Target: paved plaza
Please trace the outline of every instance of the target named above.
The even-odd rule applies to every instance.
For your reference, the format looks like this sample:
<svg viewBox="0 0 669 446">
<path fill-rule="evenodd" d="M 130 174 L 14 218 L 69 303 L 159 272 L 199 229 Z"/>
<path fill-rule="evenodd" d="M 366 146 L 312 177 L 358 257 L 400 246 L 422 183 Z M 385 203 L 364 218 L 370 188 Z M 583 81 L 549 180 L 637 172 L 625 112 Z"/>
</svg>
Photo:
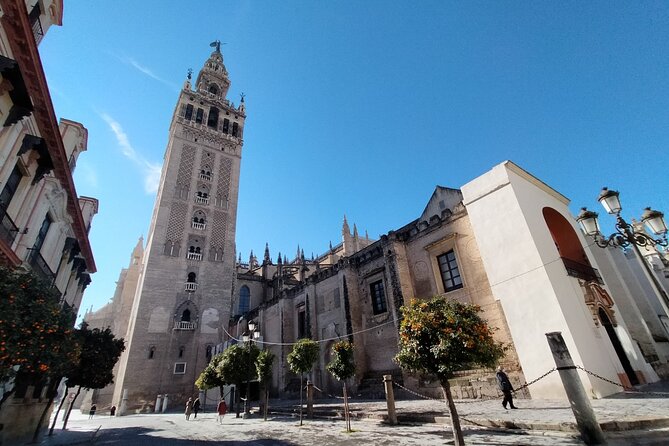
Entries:
<svg viewBox="0 0 669 446">
<path fill-rule="evenodd" d="M 276 445 L 283 446 L 343 446 L 363 444 L 376 445 L 413 445 L 452 444 L 449 418 L 441 401 L 412 400 L 396 402 L 401 425 L 390 426 L 382 422 L 385 409 L 384 401 L 351 402 L 354 418 L 352 425 L 354 432 L 346 434 L 344 423 L 338 415 L 342 405 L 335 401 L 319 401 L 315 408 L 315 414 L 328 419 L 305 420 L 302 427 L 296 418 L 288 415 L 295 406 L 290 402 L 274 402 L 275 414 L 266 422 L 256 416 L 246 420 L 227 414 L 222 424 L 217 424 L 215 414 L 207 412 L 187 422 L 181 413 L 130 415 L 116 418 L 98 414 L 92 420 L 74 410 L 67 431 L 56 430 L 55 435 L 41 442 L 46 446 L 59 446 L 79 444 L 112 445 L 162 445 L 173 446 L 199 444 L 234 446 Z M 460 401 L 456 403 L 462 420 L 466 444 L 472 445 L 584 445 L 579 438 L 570 408 L 566 401 L 518 399 L 518 411 L 504 410 L 498 400 L 476 401 Z M 665 445 L 669 436 L 669 395 L 623 393 L 616 397 L 592 401 L 593 408 L 611 446 L 634 445 Z"/>
</svg>

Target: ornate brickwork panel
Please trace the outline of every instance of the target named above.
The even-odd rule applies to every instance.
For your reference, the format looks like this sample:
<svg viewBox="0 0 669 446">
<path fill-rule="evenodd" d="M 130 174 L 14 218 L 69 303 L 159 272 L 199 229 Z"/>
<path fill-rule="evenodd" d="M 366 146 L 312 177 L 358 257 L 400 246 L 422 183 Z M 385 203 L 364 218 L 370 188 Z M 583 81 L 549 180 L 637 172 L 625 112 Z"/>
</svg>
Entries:
<svg viewBox="0 0 669 446">
<path fill-rule="evenodd" d="M 220 163 L 219 170 L 217 188 L 217 196 L 223 199 L 227 199 L 229 192 L 231 172 L 232 162 L 229 158 L 223 158 Z"/>
<path fill-rule="evenodd" d="M 184 145 L 180 162 L 177 178 L 177 183 L 187 187 L 189 186 L 192 178 L 195 155 L 196 151 L 195 147 L 187 145 Z"/>
<path fill-rule="evenodd" d="M 211 246 L 213 247 L 223 249 L 226 237 L 227 223 L 227 216 L 225 212 L 219 211 L 215 211 L 213 215 L 213 228 L 211 238 Z"/>
<path fill-rule="evenodd" d="M 186 215 L 188 208 L 187 204 L 182 202 L 173 202 L 171 208 L 170 216 L 167 230 L 166 239 L 177 243 L 181 241 L 184 232 L 184 228 L 186 219 Z"/>
</svg>

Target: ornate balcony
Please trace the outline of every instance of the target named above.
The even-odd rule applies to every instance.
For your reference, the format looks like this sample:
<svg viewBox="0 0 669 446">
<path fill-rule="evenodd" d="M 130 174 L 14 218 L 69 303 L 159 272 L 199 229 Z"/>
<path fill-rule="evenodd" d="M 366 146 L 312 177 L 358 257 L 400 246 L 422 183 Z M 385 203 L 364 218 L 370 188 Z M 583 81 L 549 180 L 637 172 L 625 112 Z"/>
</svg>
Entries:
<svg viewBox="0 0 669 446">
<path fill-rule="evenodd" d="M 562 260 L 567 271 L 567 275 L 587 281 L 593 281 L 603 285 L 604 283 L 597 269 L 594 268 L 589 265 L 583 264 L 567 258 L 561 257 Z"/>
<path fill-rule="evenodd" d="M 192 331 L 196 329 L 197 327 L 197 323 L 195 322 L 183 321 L 175 321 L 175 322 L 173 330 L 177 330 Z"/>
<path fill-rule="evenodd" d="M 7 245 L 11 247 L 18 233 L 18 229 L 3 207 L 0 205 L 0 239 L 6 242 Z"/>
<path fill-rule="evenodd" d="M 204 223 L 192 222 L 192 228 L 200 230 L 205 230 L 206 228 L 206 223 Z"/>
<path fill-rule="evenodd" d="M 197 288 L 198 284 L 195 282 L 186 282 L 185 285 L 185 291 L 189 292 L 193 292 L 197 290 Z"/>
<path fill-rule="evenodd" d="M 50 284 L 54 283 L 55 275 L 48 265 L 45 260 L 38 251 L 33 251 L 29 258 L 29 263 L 34 273 L 35 273 Z"/>
<path fill-rule="evenodd" d="M 201 253 L 189 252 L 187 254 L 187 259 L 190 260 L 194 260 L 201 261 L 202 259 L 202 255 Z"/>
<path fill-rule="evenodd" d="M 195 202 L 199 204 L 208 204 L 209 202 L 209 197 L 207 196 L 196 196 L 195 198 Z"/>
<path fill-rule="evenodd" d="M 211 181 L 211 175 L 203 174 L 205 173 L 200 173 L 199 178 L 203 180 Z"/>
</svg>

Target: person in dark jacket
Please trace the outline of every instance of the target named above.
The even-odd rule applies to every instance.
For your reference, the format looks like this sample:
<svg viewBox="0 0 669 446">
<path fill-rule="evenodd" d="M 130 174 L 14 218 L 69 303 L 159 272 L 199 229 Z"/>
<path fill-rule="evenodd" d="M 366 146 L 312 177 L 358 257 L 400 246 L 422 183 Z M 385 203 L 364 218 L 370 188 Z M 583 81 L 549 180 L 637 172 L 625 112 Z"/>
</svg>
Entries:
<svg viewBox="0 0 669 446">
<path fill-rule="evenodd" d="M 498 382 L 499 389 L 501 390 L 504 395 L 504 398 L 502 404 L 505 409 L 507 409 L 507 404 L 509 404 L 511 409 L 517 409 L 513 403 L 512 391 L 514 391 L 513 387 L 508 377 L 501 366 L 498 366 L 496 374 L 496 378 Z"/>
<path fill-rule="evenodd" d="M 194 418 L 197 418 L 197 415 L 200 410 L 201 406 L 200 400 L 199 397 L 195 399 L 193 403 L 193 408 Z"/>
</svg>

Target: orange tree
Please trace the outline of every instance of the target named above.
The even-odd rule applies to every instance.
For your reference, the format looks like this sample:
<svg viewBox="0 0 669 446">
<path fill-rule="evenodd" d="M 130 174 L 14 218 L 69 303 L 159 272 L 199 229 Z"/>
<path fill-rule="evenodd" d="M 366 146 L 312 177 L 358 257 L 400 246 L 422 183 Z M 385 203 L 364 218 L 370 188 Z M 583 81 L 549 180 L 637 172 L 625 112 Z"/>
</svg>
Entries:
<svg viewBox="0 0 669 446">
<path fill-rule="evenodd" d="M 351 378 L 355 373 L 354 350 L 353 343 L 346 341 L 339 341 L 333 345 L 332 350 L 333 357 L 331 361 L 326 367 L 329 372 L 338 380 L 343 382 L 343 390 L 345 414 L 346 426 L 348 432 L 351 432 L 350 421 L 350 416 L 348 408 L 348 397 L 346 383 L 346 379 Z"/>
<path fill-rule="evenodd" d="M 23 270 L 11 270 L 0 266 L 0 354 L 0 381 L 16 378 L 17 385 L 21 386 L 43 383 L 49 380 L 50 396 L 55 391 L 55 387 L 67 368 L 78 359 L 79 351 L 73 332 L 74 315 L 71 311 L 61 308 L 59 304 L 59 294 L 57 290 L 31 273 Z M 14 392 L 14 388 L 1 396 L 0 405 Z"/>
<path fill-rule="evenodd" d="M 465 304 L 438 296 L 426 301 L 414 300 L 401 308 L 402 316 L 399 333 L 399 352 L 394 359 L 401 367 L 410 371 L 434 375 L 439 380 L 448 403 L 456 446 L 465 445 L 456 409 L 450 388 L 449 379 L 453 377 L 455 372 L 467 370 L 478 367 L 493 367 L 504 354 L 504 347 L 493 339 L 492 331 L 480 316 L 481 308 L 475 305 Z"/>
<path fill-rule="evenodd" d="M 292 350 L 287 357 L 287 359 L 291 372 L 300 374 L 300 425 L 303 425 L 303 382 L 304 374 L 311 371 L 315 363 L 319 359 L 320 349 L 318 343 L 310 339 L 301 339 L 296 343 L 294 344 Z"/>
</svg>

